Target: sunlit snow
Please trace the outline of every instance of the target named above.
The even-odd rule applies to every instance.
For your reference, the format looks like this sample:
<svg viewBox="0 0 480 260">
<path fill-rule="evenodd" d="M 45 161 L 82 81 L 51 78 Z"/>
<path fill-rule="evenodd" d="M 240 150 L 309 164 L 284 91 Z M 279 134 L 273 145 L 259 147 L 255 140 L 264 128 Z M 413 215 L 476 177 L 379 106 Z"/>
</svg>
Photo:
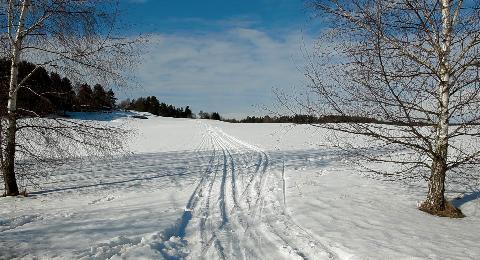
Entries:
<svg viewBox="0 0 480 260">
<path fill-rule="evenodd" d="M 480 203 L 478 190 L 449 190 L 448 196 L 465 196 L 456 202 L 467 216 L 463 219 L 448 219 L 431 216 L 418 210 L 416 204 L 424 199 L 426 190 L 423 183 L 393 182 L 363 174 L 338 150 L 328 145 L 328 132 L 309 126 L 293 126 L 286 124 L 231 124 L 217 121 L 163 118 L 149 115 L 147 120 L 132 118 L 130 113 L 90 116 L 89 120 L 98 120 L 139 131 L 127 141 L 131 154 L 72 162 L 54 169 L 48 178 L 34 180 L 40 187 L 29 187 L 29 197 L 0 198 L 0 258 L 61 259 L 276 259 L 480 259 Z"/>
</svg>

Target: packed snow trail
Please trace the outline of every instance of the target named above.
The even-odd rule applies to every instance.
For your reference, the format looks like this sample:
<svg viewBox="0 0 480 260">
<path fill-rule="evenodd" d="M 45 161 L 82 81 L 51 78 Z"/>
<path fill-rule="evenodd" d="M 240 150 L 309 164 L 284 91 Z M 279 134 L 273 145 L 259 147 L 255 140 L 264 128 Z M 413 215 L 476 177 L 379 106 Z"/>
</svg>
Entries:
<svg viewBox="0 0 480 260">
<path fill-rule="evenodd" d="M 282 172 L 277 172 L 269 169 L 270 161 L 269 155 L 257 147 L 246 143 L 225 133 L 219 128 L 205 124 L 204 147 L 211 150 L 211 157 L 208 166 L 203 175 L 188 204 L 184 215 L 188 215 L 188 224 L 179 230 L 177 235 L 185 239 L 188 243 L 190 250 L 189 258 L 218 259 L 279 259 L 283 258 L 314 259 L 336 259 L 335 253 L 294 222 L 285 212 L 285 190 Z M 182 216 L 181 222 L 185 222 L 186 218 Z"/>
</svg>

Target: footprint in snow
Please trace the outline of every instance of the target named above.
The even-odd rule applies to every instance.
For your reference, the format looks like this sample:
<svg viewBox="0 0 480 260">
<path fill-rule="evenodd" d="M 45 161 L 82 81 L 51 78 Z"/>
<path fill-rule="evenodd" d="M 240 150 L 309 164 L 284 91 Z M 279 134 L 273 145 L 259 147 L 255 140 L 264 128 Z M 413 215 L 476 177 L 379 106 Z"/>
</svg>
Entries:
<svg viewBox="0 0 480 260">
<path fill-rule="evenodd" d="M 22 215 L 24 216 L 20 216 L 10 219 L 6 219 L 0 218 L 0 232 L 2 232 L 20 227 L 38 220 L 43 219 L 38 215 Z"/>
<path fill-rule="evenodd" d="M 112 196 L 108 196 L 110 197 L 96 199 L 90 202 L 89 205 L 93 205 L 98 203 L 101 202 L 107 202 L 111 201 L 115 199 L 116 198 Z"/>
</svg>

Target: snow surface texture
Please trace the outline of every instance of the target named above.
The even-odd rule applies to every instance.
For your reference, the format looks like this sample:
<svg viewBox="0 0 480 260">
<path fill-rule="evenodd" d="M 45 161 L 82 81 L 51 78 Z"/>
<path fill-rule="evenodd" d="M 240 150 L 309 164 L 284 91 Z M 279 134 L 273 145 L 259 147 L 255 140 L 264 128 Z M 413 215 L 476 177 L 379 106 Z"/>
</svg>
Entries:
<svg viewBox="0 0 480 260">
<path fill-rule="evenodd" d="M 0 259 L 22 258 L 27 259 L 47 258 L 72 259 L 212 259 L 480 259 L 480 231 L 480 207 L 479 192 L 474 190 L 456 191 L 465 194 L 457 203 L 468 217 L 454 220 L 429 216 L 416 209 L 418 202 L 424 199 L 426 189 L 423 185 L 392 182 L 370 178 L 358 173 L 337 149 L 329 147 L 325 140 L 328 133 L 308 126 L 291 127 L 285 124 L 232 124 L 203 120 L 176 119 L 148 116 L 149 120 L 135 119 L 126 114 L 121 116 L 91 116 L 87 119 L 128 125 L 140 133 L 130 140 L 131 155 L 113 158 L 75 162 L 53 169 L 48 179 L 38 179 L 39 188 L 30 188 L 30 198 L 0 198 Z"/>
</svg>

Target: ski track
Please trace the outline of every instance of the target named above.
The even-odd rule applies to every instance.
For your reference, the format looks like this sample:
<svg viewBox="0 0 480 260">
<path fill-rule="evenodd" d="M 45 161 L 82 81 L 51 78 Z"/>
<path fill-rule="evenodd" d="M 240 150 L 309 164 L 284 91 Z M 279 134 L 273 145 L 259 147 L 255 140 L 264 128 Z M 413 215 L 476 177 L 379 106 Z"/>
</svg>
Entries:
<svg viewBox="0 0 480 260">
<path fill-rule="evenodd" d="M 189 258 L 209 259 L 213 258 L 224 259 L 292 258 L 303 259 L 337 259 L 338 257 L 333 250 L 328 247 L 326 242 L 315 237 L 292 220 L 286 212 L 285 207 L 285 181 L 283 173 L 270 170 L 270 159 L 267 153 L 256 147 L 227 134 L 219 128 L 205 124 L 205 133 L 199 150 L 206 149 L 211 150 L 211 156 L 207 167 L 188 203 L 186 209 L 188 213 L 188 226 L 184 226 L 176 235 L 189 241 L 190 251 Z"/>
<path fill-rule="evenodd" d="M 171 228 L 155 234 L 148 238 L 126 239 L 122 237 L 109 243 L 116 245 L 106 255 L 122 256 L 145 246 L 159 253 L 166 259 L 330 259 L 339 259 L 335 248 L 321 238 L 313 235 L 296 223 L 288 214 L 286 207 L 286 195 L 284 169 L 274 170 L 271 159 L 266 152 L 255 146 L 242 141 L 207 123 L 202 123 L 204 130 L 198 145 L 186 160 L 184 172 L 199 172 L 198 183 L 188 200 L 183 213 Z M 105 244 L 99 244 L 98 249 L 94 248 L 86 252 L 80 252 L 79 257 L 86 259 L 95 259 L 98 250 L 101 253 Z M 178 254 L 169 252 L 170 248 L 178 249 Z"/>
</svg>

